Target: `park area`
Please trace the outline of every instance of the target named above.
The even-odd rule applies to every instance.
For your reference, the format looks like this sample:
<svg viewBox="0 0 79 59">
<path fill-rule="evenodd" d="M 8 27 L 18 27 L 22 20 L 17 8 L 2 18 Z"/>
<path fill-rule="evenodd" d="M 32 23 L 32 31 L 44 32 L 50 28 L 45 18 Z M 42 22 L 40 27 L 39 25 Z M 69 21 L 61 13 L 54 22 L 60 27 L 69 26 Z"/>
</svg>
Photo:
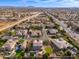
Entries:
<svg viewBox="0 0 79 59">
<path fill-rule="evenodd" d="M 49 46 L 45 47 L 46 54 L 47 52 L 49 55 L 52 54 L 53 50 L 50 46 Z"/>
</svg>

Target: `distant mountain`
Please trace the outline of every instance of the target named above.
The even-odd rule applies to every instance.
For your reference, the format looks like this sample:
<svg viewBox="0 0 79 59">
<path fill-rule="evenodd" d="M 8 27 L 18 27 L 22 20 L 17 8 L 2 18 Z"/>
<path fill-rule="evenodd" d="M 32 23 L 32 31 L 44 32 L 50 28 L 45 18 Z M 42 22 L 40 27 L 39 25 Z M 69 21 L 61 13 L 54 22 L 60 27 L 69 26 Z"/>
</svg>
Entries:
<svg viewBox="0 0 79 59">
<path fill-rule="evenodd" d="M 26 6 L 29 8 L 34 8 L 36 6 Z"/>
</svg>

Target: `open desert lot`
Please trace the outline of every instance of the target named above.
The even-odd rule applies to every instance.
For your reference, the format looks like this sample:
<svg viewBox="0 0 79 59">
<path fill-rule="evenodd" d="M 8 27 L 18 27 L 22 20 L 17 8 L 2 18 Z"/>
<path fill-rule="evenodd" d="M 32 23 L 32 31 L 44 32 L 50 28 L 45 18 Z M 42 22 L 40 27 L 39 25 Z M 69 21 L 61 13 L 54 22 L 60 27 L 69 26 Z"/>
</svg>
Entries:
<svg viewBox="0 0 79 59">
<path fill-rule="evenodd" d="M 0 29 L 4 28 L 5 27 L 14 23 L 16 22 L 0 22 Z"/>
</svg>

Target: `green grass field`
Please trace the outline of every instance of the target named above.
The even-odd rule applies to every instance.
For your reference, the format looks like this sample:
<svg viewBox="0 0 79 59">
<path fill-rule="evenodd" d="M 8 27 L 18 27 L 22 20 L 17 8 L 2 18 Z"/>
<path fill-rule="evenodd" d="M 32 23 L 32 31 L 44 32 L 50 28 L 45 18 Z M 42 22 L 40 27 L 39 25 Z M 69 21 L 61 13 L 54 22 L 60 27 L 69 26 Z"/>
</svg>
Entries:
<svg viewBox="0 0 79 59">
<path fill-rule="evenodd" d="M 45 50 L 47 54 L 48 52 L 49 56 L 53 51 L 54 50 L 50 47 L 46 47 Z"/>
</svg>

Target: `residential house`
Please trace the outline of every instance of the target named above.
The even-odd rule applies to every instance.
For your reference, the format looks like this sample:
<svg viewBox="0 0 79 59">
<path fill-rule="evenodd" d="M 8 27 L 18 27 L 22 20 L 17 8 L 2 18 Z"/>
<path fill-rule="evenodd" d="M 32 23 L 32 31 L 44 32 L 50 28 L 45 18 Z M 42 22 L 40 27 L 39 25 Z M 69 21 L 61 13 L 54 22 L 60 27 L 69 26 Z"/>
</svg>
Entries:
<svg viewBox="0 0 79 59">
<path fill-rule="evenodd" d="M 33 43 L 33 50 L 40 50 L 41 49 L 43 45 L 43 41 L 41 40 L 34 40 Z"/>
</svg>

